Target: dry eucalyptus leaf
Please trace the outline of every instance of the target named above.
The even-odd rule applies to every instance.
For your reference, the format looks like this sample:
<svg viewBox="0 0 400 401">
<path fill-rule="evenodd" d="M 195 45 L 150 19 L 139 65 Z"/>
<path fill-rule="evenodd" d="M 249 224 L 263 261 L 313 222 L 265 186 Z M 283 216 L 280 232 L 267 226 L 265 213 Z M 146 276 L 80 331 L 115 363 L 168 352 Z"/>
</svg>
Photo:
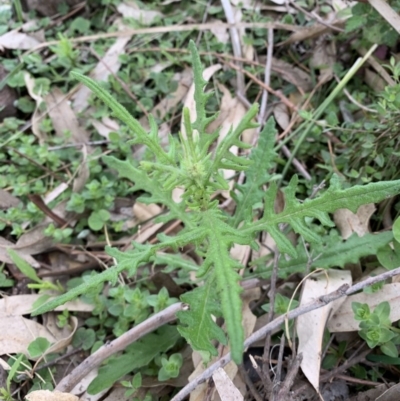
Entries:
<svg viewBox="0 0 400 401">
<path fill-rule="evenodd" d="M 36 46 L 40 44 L 40 41 L 36 38 L 32 36 L 25 33 L 20 32 L 17 30 L 12 30 L 0 36 L 0 48 L 6 49 L 21 50 L 29 50 Z"/>
<path fill-rule="evenodd" d="M 307 92 L 311 90 L 313 86 L 311 76 L 307 73 L 299 68 L 287 62 L 277 58 L 273 57 L 272 62 L 271 69 L 285 80 L 300 88 L 305 92 Z M 261 57 L 260 60 L 264 60 Z"/>
<path fill-rule="evenodd" d="M 240 392 L 235 386 L 224 370 L 221 368 L 219 368 L 214 372 L 213 377 L 214 383 L 222 401 L 243 401 L 244 399 L 243 395 Z"/>
<path fill-rule="evenodd" d="M 22 252 L 24 254 L 34 255 L 46 251 L 53 246 L 54 241 L 52 237 L 47 236 L 43 233 L 48 226 L 48 224 L 47 222 L 41 223 L 36 226 L 22 235 L 12 249 Z"/>
<path fill-rule="evenodd" d="M 333 75 L 333 71 L 334 65 L 336 61 L 336 48 L 335 41 L 329 39 L 325 36 L 323 36 L 316 41 L 316 45 L 313 50 L 312 56 L 310 61 L 310 65 L 316 69 L 320 69 L 320 74 L 318 79 L 320 83 L 324 83 L 332 79 Z"/>
<path fill-rule="evenodd" d="M 305 40 L 317 37 L 322 35 L 331 31 L 332 30 L 328 26 L 317 23 L 314 23 L 313 25 L 302 28 L 291 34 L 289 38 L 279 45 L 286 45 L 297 42 L 301 42 Z M 344 25 L 344 20 L 336 20 L 330 23 L 331 26 L 340 27 Z"/>
<path fill-rule="evenodd" d="M 33 311 L 32 306 L 43 294 L 26 294 L 24 295 L 20 295 L 6 296 L 0 299 L 0 319 L 5 318 L 3 317 L 20 316 L 29 314 Z M 61 306 L 56 308 L 55 311 L 61 311 L 66 310 L 80 312 L 89 312 L 93 310 L 94 306 L 90 304 L 85 303 L 77 299 L 78 300 L 71 301 Z"/>
<path fill-rule="evenodd" d="M 57 319 L 56 314 L 50 314 L 53 318 L 53 327 L 49 327 L 49 324 L 46 323 L 46 329 L 53 334 L 57 341 L 53 344 L 46 350 L 45 355 L 52 353 L 56 353 L 64 349 L 71 344 L 72 339 L 78 327 L 78 320 L 76 316 L 71 316 L 69 320 L 71 324 L 64 326 L 61 330 L 56 324 Z"/>
<path fill-rule="evenodd" d="M 188 93 L 189 88 L 190 88 L 193 82 L 193 72 L 191 68 L 185 68 L 182 72 L 174 74 L 172 80 L 178 83 L 176 90 L 172 93 L 170 93 L 163 99 L 152 109 L 150 113 L 154 116 L 162 120 L 171 110 L 177 106 Z M 145 129 L 149 129 L 148 117 L 144 116 L 138 120 Z"/>
<path fill-rule="evenodd" d="M 273 110 L 273 114 L 278 125 L 284 130 L 289 126 L 290 120 L 289 110 L 287 106 L 283 103 L 278 103 L 274 106 Z"/>
<path fill-rule="evenodd" d="M 68 393 L 64 393 L 54 390 L 56 391 L 44 390 L 38 390 L 32 392 L 25 396 L 26 400 L 31 401 L 79 401 L 79 398 L 76 396 Z"/>
<path fill-rule="evenodd" d="M 7 240 L 2 237 L 0 237 L 0 262 L 9 263 L 13 263 L 13 262 L 9 256 L 7 250 L 9 248 L 15 249 L 15 244 Z M 20 250 L 18 250 L 18 254 L 27 262 L 33 267 L 35 268 L 39 268 L 40 264 L 28 253 L 26 253 Z"/>
<path fill-rule="evenodd" d="M 387 390 L 381 395 L 377 398 L 376 397 L 376 401 L 398 401 L 400 398 L 400 383 L 398 383 L 391 387 Z"/>
<path fill-rule="evenodd" d="M 7 209 L 12 207 L 16 207 L 20 202 L 20 200 L 3 189 L 0 189 L 0 209 Z"/>
<path fill-rule="evenodd" d="M 326 323 L 331 313 L 336 311 L 345 299 L 341 298 L 321 308 L 317 309 L 298 317 L 296 326 L 299 342 L 297 354 L 303 353 L 303 359 L 301 365 L 301 369 L 316 391 L 319 392 L 319 382 L 322 348 L 322 339 Z M 329 269 L 329 270 L 315 274 L 304 282 L 300 303 L 300 307 L 324 295 L 336 290 L 344 284 L 351 285 L 352 280 L 350 271 Z"/>
<path fill-rule="evenodd" d="M 360 237 L 364 236 L 364 235 L 369 232 L 369 222 L 371 217 L 376 209 L 375 204 L 366 204 L 359 207 L 356 214 L 347 209 L 339 209 L 334 212 L 334 219 L 335 223 L 339 230 L 343 239 L 348 239 L 354 232 Z"/>
<path fill-rule="evenodd" d="M 226 27 L 216 25 L 210 29 L 210 31 L 216 38 L 220 43 L 226 44 L 230 41 L 230 36 L 228 31 Z M 214 19 L 210 19 L 209 23 L 210 22 L 222 22 Z"/>
<path fill-rule="evenodd" d="M 60 138 L 66 139 L 65 131 L 69 131 L 71 135 L 68 142 L 75 143 L 84 143 L 88 141 L 89 137 L 89 133 L 82 128 L 79 123 L 75 113 L 72 109 L 66 95 L 58 88 L 53 88 L 51 92 L 44 97 L 47 107 L 48 113 L 52 122 L 56 135 Z"/>
<path fill-rule="evenodd" d="M 118 12 L 122 14 L 125 18 L 131 18 L 139 22 L 143 25 L 151 25 L 156 18 L 163 17 L 163 15 L 160 11 L 141 9 L 135 2 L 131 1 L 125 1 L 118 5 L 117 8 Z"/>
<path fill-rule="evenodd" d="M 46 338 L 51 343 L 55 343 L 56 339 L 48 331 L 44 326 L 30 319 L 27 319 L 21 316 L 9 316 L 1 318 L 1 324 L 2 326 L 0 340 L 0 355 L 7 354 L 21 353 L 28 355 L 27 348 L 31 342 L 39 337 Z"/>
<path fill-rule="evenodd" d="M 24 78 L 26 87 L 31 98 L 35 100 L 36 104 L 35 110 L 33 114 L 31 124 L 32 122 L 32 131 L 42 145 L 44 143 L 47 141 L 47 134 L 40 129 L 40 124 L 41 118 L 45 115 L 39 110 L 40 106 L 43 101 L 43 97 L 39 94 L 35 93 L 34 89 L 35 87 L 35 80 L 28 72 L 24 72 Z"/>
<path fill-rule="evenodd" d="M 95 81 L 107 81 L 109 75 L 117 73 L 121 65 L 118 57 L 125 52 L 125 47 L 131 38 L 131 35 L 124 35 L 118 37 L 115 42 L 107 51 L 96 66 L 90 75 Z M 90 89 L 83 85 L 82 84 L 74 96 L 73 109 L 78 112 L 83 111 L 88 105 L 88 101 L 92 93 Z M 125 28 L 118 19 L 114 24 L 120 28 Z"/>
<path fill-rule="evenodd" d="M 364 73 L 364 79 L 368 86 L 372 89 L 377 92 L 383 92 L 386 87 L 386 83 L 384 79 L 380 75 L 373 71 L 367 68 Z"/>
<path fill-rule="evenodd" d="M 133 213 L 137 220 L 141 223 L 153 218 L 160 214 L 162 212 L 162 208 L 159 206 L 155 204 L 146 204 L 139 202 L 135 202 L 134 206 L 133 207 Z"/>
<path fill-rule="evenodd" d="M 91 124 L 95 127 L 99 135 L 100 135 L 106 139 L 109 140 L 109 136 L 111 132 L 118 132 L 120 128 L 120 124 L 108 117 L 103 117 L 101 121 L 93 119 L 90 119 Z"/>
</svg>

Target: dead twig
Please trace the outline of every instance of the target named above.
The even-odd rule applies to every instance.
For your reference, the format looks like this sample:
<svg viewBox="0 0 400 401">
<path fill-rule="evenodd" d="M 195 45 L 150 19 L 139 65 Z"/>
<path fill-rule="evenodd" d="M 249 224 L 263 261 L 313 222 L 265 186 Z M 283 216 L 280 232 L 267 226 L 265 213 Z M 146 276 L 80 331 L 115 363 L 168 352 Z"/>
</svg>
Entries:
<svg viewBox="0 0 400 401">
<path fill-rule="evenodd" d="M 284 381 L 279 390 L 275 399 L 275 401 L 285 401 L 289 399 L 288 394 L 293 384 L 295 378 L 296 378 L 300 365 L 302 361 L 302 354 L 300 354 L 295 357 L 290 366 Z"/>
<path fill-rule="evenodd" d="M 244 347 L 247 348 L 254 343 L 262 339 L 267 334 L 278 327 L 285 322 L 286 319 L 292 319 L 316 309 L 318 309 L 344 296 L 347 296 L 359 291 L 368 286 L 400 274 L 400 268 L 399 268 L 385 272 L 377 276 L 371 277 L 356 284 L 350 287 L 346 284 L 340 287 L 336 291 L 320 297 L 312 302 L 294 309 L 286 314 L 278 317 L 273 321 L 251 335 L 244 343 Z M 171 401 L 181 401 L 195 389 L 200 384 L 207 380 L 218 368 L 223 367 L 231 361 L 231 354 L 229 353 L 212 365 L 201 374 L 182 389 Z M 350 366 L 345 365 L 344 371 Z"/>
<path fill-rule="evenodd" d="M 68 375 L 61 380 L 57 385 L 55 389 L 61 392 L 69 392 L 85 377 L 96 367 L 100 365 L 105 359 L 118 352 L 123 350 L 129 345 L 141 338 L 145 335 L 153 331 L 167 323 L 174 321 L 176 318 L 176 313 L 186 309 L 186 306 L 182 303 L 175 303 L 162 311 L 150 317 L 150 318 L 134 327 L 116 339 L 104 345 L 94 353 L 87 358 Z"/>
</svg>

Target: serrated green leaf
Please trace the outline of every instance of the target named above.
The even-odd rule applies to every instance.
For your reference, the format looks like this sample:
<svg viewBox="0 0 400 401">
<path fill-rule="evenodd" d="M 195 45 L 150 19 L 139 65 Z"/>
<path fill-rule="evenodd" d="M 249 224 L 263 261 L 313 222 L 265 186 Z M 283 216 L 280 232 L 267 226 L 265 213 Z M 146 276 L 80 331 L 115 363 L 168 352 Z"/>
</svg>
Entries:
<svg viewBox="0 0 400 401">
<path fill-rule="evenodd" d="M 180 336 L 175 327 L 171 326 L 164 326 L 155 333 L 151 333 L 127 347 L 126 353 L 111 358 L 106 365 L 100 368 L 98 376 L 90 383 L 87 391 L 90 394 L 97 394 L 103 390 L 109 388 L 117 381 L 130 372 L 141 367 L 147 367 L 152 360 L 158 355 L 166 352 L 175 345 Z"/>
<path fill-rule="evenodd" d="M 216 292 L 211 277 L 204 285 L 193 290 L 181 296 L 182 302 L 188 304 L 190 308 L 188 311 L 181 311 L 177 313 L 180 324 L 177 329 L 181 334 L 195 350 L 206 352 L 214 356 L 218 355 L 217 349 L 213 346 L 212 341 L 216 340 L 223 344 L 227 344 L 224 332 L 215 322 L 212 317 L 213 315 L 217 317 L 221 315 L 221 311 Z"/>
<path fill-rule="evenodd" d="M 370 255 L 376 255 L 379 249 L 385 246 L 393 239 L 393 234 L 389 231 L 374 234 L 368 233 L 361 237 L 356 234 L 354 234 L 345 241 L 339 235 L 335 234 L 321 238 L 321 243 L 313 244 L 307 255 L 303 242 L 300 242 L 296 248 L 297 258 L 292 258 L 288 260 L 284 258 L 280 258 L 278 266 L 278 272 L 279 276 L 284 278 L 291 274 L 308 271 L 307 269 L 338 267 L 344 267 L 348 263 L 357 263 L 363 257 Z M 266 278 L 270 277 L 272 268 L 269 268 L 265 274 L 263 270 L 256 270 Z M 262 261 L 254 263 L 262 268 Z M 310 264 L 309 255 L 314 260 Z"/>
<path fill-rule="evenodd" d="M 218 115 L 214 115 L 210 117 L 206 117 L 206 105 L 207 101 L 210 96 L 205 93 L 204 89 L 208 82 L 203 78 L 203 69 L 199 55 L 194 41 L 190 40 L 189 46 L 188 46 L 191 53 L 192 59 L 193 70 L 194 80 L 194 88 L 195 86 L 194 96 L 196 111 L 196 120 L 191 124 L 194 130 L 196 130 L 200 133 L 205 133 L 207 127 Z"/>
<path fill-rule="evenodd" d="M 113 248 L 106 247 L 106 249 L 110 255 L 116 258 L 121 257 L 119 261 L 118 259 L 118 265 L 110 268 L 97 275 L 92 277 L 89 281 L 79 285 L 73 288 L 66 293 L 47 302 L 36 309 L 30 315 L 35 316 L 50 311 L 63 304 L 76 298 L 81 295 L 86 293 L 92 289 L 105 282 L 116 282 L 118 276 L 122 271 L 127 270 L 133 275 L 140 263 L 148 262 L 153 254 L 153 250 L 148 246 L 142 245 L 138 251 L 130 256 L 119 251 Z M 120 255 L 124 254 L 124 258 Z"/>
<path fill-rule="evenodd" d="M 283 191 L 285 195 L 285 209 L 277 215 L 274 211 L 273 204 L 277 191 L 276 183 L 272 183 L 265 196 L 265 204 L 264 215 L 262 219 L 252 224 L 248 224 L 241 229 L 242 234 L 248 234 L 260 231 L 268 231 L 275 240 L 280 251 L 288 254 L 293 257 L 297 257 L 297 253 L 292 245 L 280 232 L 278 225 L 281 223 L 289 223 L 297 233 L 303 236 L 306 241 L 313 242 L 321 242 L 317 234 L 308 228 L 304 221 L 305 217 L 312 217 L 317 219 L 323 224 L 327 226 L 334 226 L 328 214 L 329 213 L 341 208 L 346 208 L 356 213 L 358 207 L 364 204 L 377 202 L 395 195 L 400 192 L 400 180 L 383 182 L 372 183 L 363 186 L 359 185 L 345 189 L 341 189 L 340 181 L 337 175 L 333 175 L 330 183 L 330 187 L 321 195 L 314 199 L 308 199 L 303 202 L 298 201 L 295 196 L 298 179 L 295 175 L 287 187 Z"/>
<path fill-rule="evenodd" d="M 163 190 L 163 188 L 157 180 L 151 178 L 148 173 L 139 168 L 133 166 L 129 160 L 121 161 L 111 156 L 103 156 L 104 162 L 111 168 L 115 169 L 118 173 L 119 177 L 126 178 L 133 182 L 135 184 L 131 191 L 136 191 L 143 190 L 150 194 L 147 198 L 141 197 L 140 200 L 145 203 L 160 203 L 166 206 L 169 210 L 168 219 L 163 218 L 165 220 L 178 219 L 182 221 L 187 225 L 192 224 L 185 211 L 185 206 L 182 202 L 178 204 L 172 198 L 172 191 Z"/>
<path fill-rule="evenodd" d="M 260 134 L 257 147 L 252 152 L 250 156 L 252 163 L 246 171 L 246 182 L 242 185 L 237 185 L 238 193 L 233 192 L 232 195 L 236 203 L 236 210 L 232 220 L 232 225 L 237 228 L 244 219 L 251 221 L 253 216 L 251 212 L 254 204 L 261 202 L 264 196 L 264 192 L 260 187 L 269 182 L 271 178 L 269 171 L 274 166 L 274 160 L 277 154 L 274 150 L 275 137 L 277 132 L 273 118 L 269 118 Z"/>
</svg>

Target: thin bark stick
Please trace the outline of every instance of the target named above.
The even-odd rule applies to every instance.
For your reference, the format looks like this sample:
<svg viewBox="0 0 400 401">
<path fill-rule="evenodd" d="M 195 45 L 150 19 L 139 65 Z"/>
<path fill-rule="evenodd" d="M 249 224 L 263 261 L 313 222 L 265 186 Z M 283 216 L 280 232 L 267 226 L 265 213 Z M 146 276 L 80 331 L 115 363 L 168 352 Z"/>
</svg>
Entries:
<svg viewBox="0 0 400 401">
<path fill-rule="evenodd" d="M 76 368 L 59 382 L 55 389 L 61 392 L 70 392 L 75 386 L 78 383 L 91 372 L 94 368 L 98 366 L 106 359 L 117 352 L 124 350 L 129 345 L 136 341 L 145 335 L 153 331 L 167 323 L 174 321 L 176 318 L 176 313 L 185 309 L 187 307 L 182 303 L 175 303 L 162 311 L 150 317 L 150 318 L 134 327 L 116 339 L 104 345 L 94 353 L 87 358 Z"/>
</svg>

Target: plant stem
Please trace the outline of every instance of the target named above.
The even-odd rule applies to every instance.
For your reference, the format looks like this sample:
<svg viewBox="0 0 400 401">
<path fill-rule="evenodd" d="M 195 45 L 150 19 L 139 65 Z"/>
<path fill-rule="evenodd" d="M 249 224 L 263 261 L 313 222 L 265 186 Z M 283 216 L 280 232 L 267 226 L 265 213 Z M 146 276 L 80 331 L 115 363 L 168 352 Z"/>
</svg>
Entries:
<svg viewBox="0 0 400 401">
<path fill-rule="evenodd" d="M 358 58 L 354 64 L 351 68 L 331 93 L 315 111 L 313 116 L 311 120 L 303 122 L 293 133 L 293 134 L 284 141 L 282 141 L 278 147 L 274 150 L 278 150 L 281 146 L 298 133 L 302 131 L 302 133 L 297 142 L 294 149 L 291 154 L 286 164 L 282 173 L 282 176 L 279 182 L 280 186 L 286 174 L 293 159 L 297 153 L 304 140 L 309 133 L 315 122 L 322 114 L 328 106 L 342 90 L 359 69 L 375 50 L 378 46 L 374 44 L 365 55 L 363 58 Z"/>
</svg>

